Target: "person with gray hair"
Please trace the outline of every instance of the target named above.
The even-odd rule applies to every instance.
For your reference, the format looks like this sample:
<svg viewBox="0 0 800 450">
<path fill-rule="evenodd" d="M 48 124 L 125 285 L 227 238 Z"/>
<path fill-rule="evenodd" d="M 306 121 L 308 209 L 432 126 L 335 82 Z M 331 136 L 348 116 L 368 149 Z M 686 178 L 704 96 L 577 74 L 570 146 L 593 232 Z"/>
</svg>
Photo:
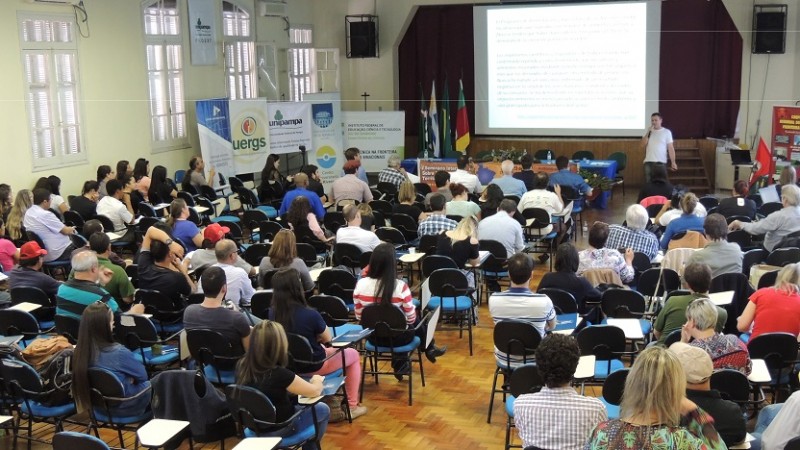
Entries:
<svg viewBox="0 0 800 450">
<path fill-rule="evenodd" d="M 250 280 L 247 272 L 234 264 L 239 260 L 238 249 L 234 241 L 227 239 L 222 239 L 216 243 L 214 250 L 218 262 L 212 266 L 222 268 L 225 273 L 226 278 L 227 290 L 226 300 L 231 301 L 236 307 L 249 305 L 251 299 L 255 291 Z M 198 284 L 198 292 L 202 293 L 203 289 L 202 276 Z"/>
<path fill-rule="evenodd" d="M 378 176 L 378 181 L 382 183 L 391 183 L 398 189 L 403 182 L 408 180 L 405 170 L 401 166 L 401 160 L 399 156 L 394 154 L 388 158 L 387 167 L 382 170 L 381 171 Z"/>
<path fill-rule="evenodd" d="M 732 231 L 741 229 L 752 235 L 758 235 L 765 234 L 763 246 L 766 250 L 771 252 L 782 239 L 795 232 L 800 230 L 800 188 L 796 185 L 792 184 L 790 185 L 785 185 L 781 187 L 781 202 L 784 208 L 771 214 L 764 219 L 756 222 L 748 223 L 735 220 L 728 225 L 728 229 Z"/>
<path fill-rule="evenodd" d="M 718 308 L 708 298 L 700 298 L 691 302 L 686 308 L 686 322 L 681 329 L 681 342 L 703 349 L 709 354 L 713 363 L 714 370 L 731 369 L 739 371 L 748 376 L 752 369 L 752 364 L 747 347 L 737 336 L 728 334 L 716 333 L 715 326 L 718 320 Z"/>
<path fill-rule="evenodd" d="M 56 305 L 56 314 L 79 319 L 87 306 L 99 301 L 105 303 L 115 314 L 119 314 L 119 305 L 111 294 L 103 287 L 111 281 L 113 274 L 109 268 L 99 266 L 97 255 L 94 251 L 86 250 L 73 255 L 71 262 L 74 273 L 74 277 L 59 286 Z M 144 313 L 144 305 L 139 304 L 131 307 L 131 312 L 137 314 Z"/>
<path fill-rule="evenodd" d="M 501 164 L 501 169 L 503 176 L 492 180 L 490 184 L 495 184 L 500 187 L 503 192 L 503 195 L 507 196 L 512 195 L 521 198 L 527 191 L 525 184 L 522 180 L 517 179 L 513 177 L 514 163 L 510 160 L 506 159 Z"/>
<path fill-rule="evenodd" d="M 705 247 L 692 253 L 688 260 L 688 263 L 700 263 L 708 265 L 711 269 L 713 278 L 725 273 L 738 273 L 742 271 L 743 257 L 742 251 L 738 244 L 727 241 L 728 230 L 726 218 L 718 213 L 714 213 L 707 216 L 704 222 L 704 229 L 705 235 L 709 242 Z"/>
<path fill-rule="evenodd" d="M 787 265 L 780 269 L 774 286 L 760 289 L 751 296 L 744 310 L 737 321 L 737 329 L 744 333 L 750 332 L 750 342 L 762 334 L 780 332 L 789 333 L 797 337 L 800 333 L 800 272 L 800 262 Z"/>
<path fill-rule="evenodd" d="M 643 253 L 652 261 L 658 253 L 659 249 L 659 242 L 656 236 L 651 232 L 646 229 L 649 224 L 649 217 L 646 209 L 642 206 L 638 204 L 633 204 L 626 209 L 626 223 L 623 225 L 610 225 L 609 234 L 606 247 L 614 249 L 621 249 L 630 248 L 635 252 Z"/>
</svg>

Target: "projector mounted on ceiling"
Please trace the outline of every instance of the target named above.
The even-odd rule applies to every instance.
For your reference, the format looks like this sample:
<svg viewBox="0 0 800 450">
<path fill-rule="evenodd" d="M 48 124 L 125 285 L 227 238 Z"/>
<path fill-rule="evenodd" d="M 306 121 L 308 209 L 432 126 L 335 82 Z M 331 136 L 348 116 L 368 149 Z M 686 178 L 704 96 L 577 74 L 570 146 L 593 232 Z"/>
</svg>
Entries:
<svg viewBox="0 0 800 450">
<path fill-rule="evenodd" d="M 79 5 L 82 0 L 26 0 L 30 3 L 40 4 L 59 5 Z"/>
</svg>

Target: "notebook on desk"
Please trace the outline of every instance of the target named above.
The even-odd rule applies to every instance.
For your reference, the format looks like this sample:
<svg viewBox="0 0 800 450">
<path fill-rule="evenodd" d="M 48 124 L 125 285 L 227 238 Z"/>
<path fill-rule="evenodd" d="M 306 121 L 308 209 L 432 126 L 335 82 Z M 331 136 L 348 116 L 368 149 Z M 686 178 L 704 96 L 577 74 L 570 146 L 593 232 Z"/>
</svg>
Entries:
<svg viewBox="0 0 800 450">
<path fill-rule="evenodd" d="M 367 328 L 369 329 L 357 330 L 352 330 L 337 336 L 332 339 L 332 344 L 347 344 L 361 340 L 370 335 L 374 330 Z"/>
</svg>

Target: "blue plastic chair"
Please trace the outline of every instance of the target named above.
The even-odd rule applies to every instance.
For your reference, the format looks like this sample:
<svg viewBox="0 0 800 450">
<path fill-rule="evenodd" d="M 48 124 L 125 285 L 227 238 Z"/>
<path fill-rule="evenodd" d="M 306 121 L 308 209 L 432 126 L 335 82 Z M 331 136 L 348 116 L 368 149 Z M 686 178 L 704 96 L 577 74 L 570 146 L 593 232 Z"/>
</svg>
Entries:
<svg viewBox="0 0 800 450">
<path fill-rule="evenodd" d="M 200 364 L 207 379 L 216 385 L 226 385 L 235 383 L 235 364 L 243 354 L 235 350 L 231 342 L 227 341 L 219 332 L 207 329 L 192 329 L 186 331 L 187 344 L 192 358 Z"/>
<path fill-rule="evenodd" d="M 469 340 L 470 357 L 473 355 L 473 336 L 472 329 L 474 321 L 474 302 L 470 294 L 474 291 L 469 285 L 466 277 L 460 269 L 434 269 L 429 278 L 429 285 L 431 293 L 431 297 L 426 307 L 430 309 L 435 309 L 441 306 L 443 315 L 457 321 L 459 333 L 459 338 L 463 337 L 463 331 L 466 323 Z"/>
<path fill-rule="evenodd" d="M 510 395 L 506 398 L 505 405 L 508 417 L 506 426 L 505 445 L 506 450 L 511 449 L 510 440 L 511 428 L 514 427 L 514 404 L 516 399 L 522 395 L 539 392 L 544 385 L 544 383 L 535 364 L 526 364 L 515 369 L 511 374 L 509 381 L 509 387 Z"/>
<path fill-rule="evenodd" d="M 89 434 L 69 431 L 63 431 L 54 435 L 52 445 L 53 443 L 53 450 L 73 450 L 77 449 L 86 450 L 110 450 L 110 447 L 104 442 L 98 438 Z"/>
<path fill-rule="evenodd" d="M 625 336 L 623 330 L 615 326 L 607 325 L 597 325 L 584 328 L 578 333 L 576 338 L 582 355 L 595 355 L 596 359 L 594 376 L 594 380 L 599 381 L 605 380 L 610 374 L 624 368 L 624 364 L 618 357 L 625 354 L 626 342 Z"/>
<path fill-rule="evenodd" d="M 145 396 L 148 400 L 153 392 L 150 386 L 131 397 L 125 397 L 123 385 L 115 375 L 108 370 L 100 368 L 89 368 L 88 373 L 91 405 L 90 412 L 90 422 L 89 427 L 99 439 L 99 427 L 106 427 L 117 430 L 120 447 L 124 447 L 123 430 L 134 431 L 140 426 L 151 419 L 153 415 L 149 407 L 149 399 L 147 402 L 148 406 L 140 413 L 130 415 L 118 413 L 118 408 L 123 407 L 127 404 L 140 401 Z"/>
<path fill-rule="evenodd" d="M 180 356 L 178 347 L 165 343 L 176 338 L 177 334 L 165 339 L 160 339 L 156 327 L 147 317 L 139 315 L 124 315 L 116 327 L 117 334 L 126 347 L 135 353 L 134 354 L 145 366 L 150 374 L 157 367 L 164 367 L 178 362 Z M 161 346 L 160 354 L 155 354 L 152 347 L 156 345 Z"/>
</svg>

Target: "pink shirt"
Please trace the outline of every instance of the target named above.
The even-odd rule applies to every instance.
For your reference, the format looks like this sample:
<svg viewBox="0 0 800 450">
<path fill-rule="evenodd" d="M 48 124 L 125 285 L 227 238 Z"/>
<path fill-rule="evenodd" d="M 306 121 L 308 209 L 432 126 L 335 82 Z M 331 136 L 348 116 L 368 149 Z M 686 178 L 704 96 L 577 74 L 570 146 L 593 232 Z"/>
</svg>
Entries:
<svg viewBox="0 0 800 450">
<path fill-rule="evenodd" d="M 15 266 L 13 257 L 16 253 L 17 249 L 13 243 L 9 239 L 0 238 L 0 263 L 2 266 L 4 272 L 7 273 L 11 271 Z"/>
</svg>

